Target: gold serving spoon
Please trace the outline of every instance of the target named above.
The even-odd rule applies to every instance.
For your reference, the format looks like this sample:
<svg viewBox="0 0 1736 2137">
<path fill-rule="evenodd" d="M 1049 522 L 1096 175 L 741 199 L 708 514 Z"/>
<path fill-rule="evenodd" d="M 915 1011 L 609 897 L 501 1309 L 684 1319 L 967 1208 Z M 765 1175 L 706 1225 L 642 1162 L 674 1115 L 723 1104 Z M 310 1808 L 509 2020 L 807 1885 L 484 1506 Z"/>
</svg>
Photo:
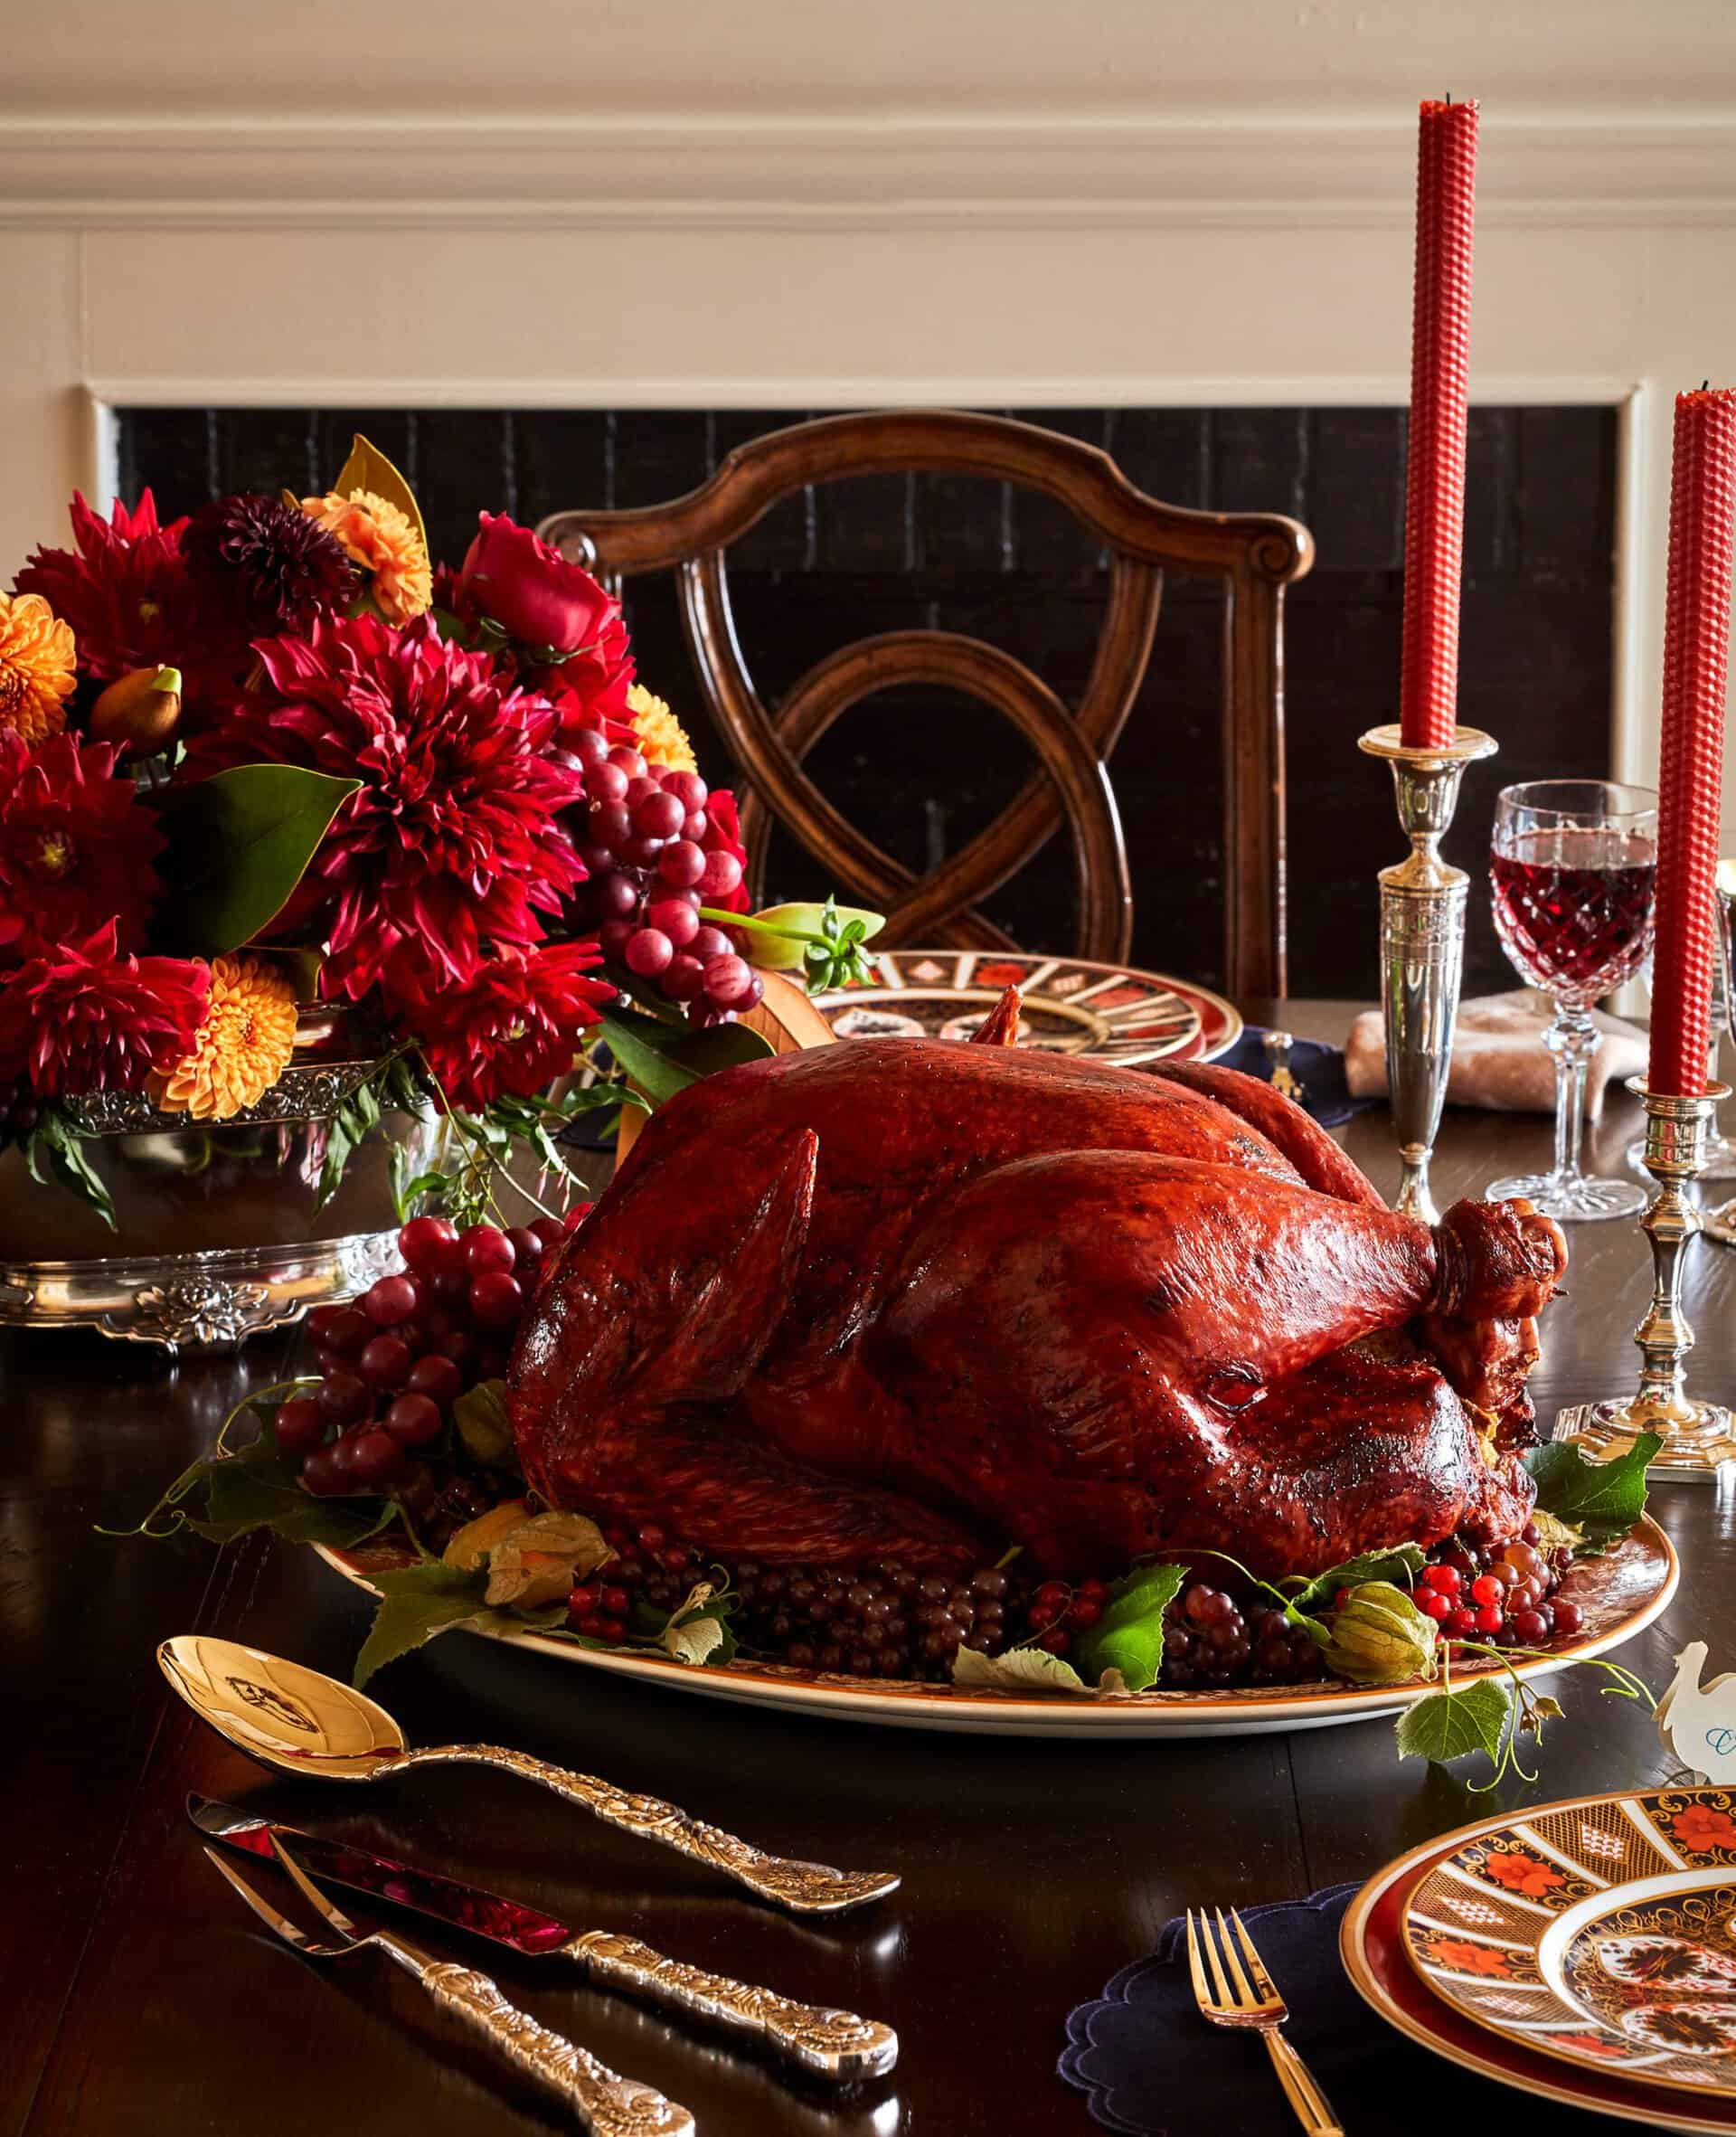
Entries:
<svg viewBox="0 0 1736 2137">
<path fill-rule="evenodd" d="M 892 1893 L 901 1881 L 894 1874 L 843 1873 L 827 1866 L 771 1856 L 657 1798 L 627 1792 L 598 1778 L 571 1772 L 513 1749 L 488 1745 L 411 1748 L 393 1718 L 366 1696 L 315 1670 L 231 1641 L 201 1635 L 182 1635 L 161 1644 L 158 1661 L 170 1685 L 204 1721 L 247 1755 L 290 1774 L 354 1782 L 369 1782 L 420 1764 L 470 1763 L 498 1768 L 538 1783 L 624 1830 L 646 1838 L 716 1868 L 766 1899 L 799 1914 L 838 1913 Z"/>
</svg>

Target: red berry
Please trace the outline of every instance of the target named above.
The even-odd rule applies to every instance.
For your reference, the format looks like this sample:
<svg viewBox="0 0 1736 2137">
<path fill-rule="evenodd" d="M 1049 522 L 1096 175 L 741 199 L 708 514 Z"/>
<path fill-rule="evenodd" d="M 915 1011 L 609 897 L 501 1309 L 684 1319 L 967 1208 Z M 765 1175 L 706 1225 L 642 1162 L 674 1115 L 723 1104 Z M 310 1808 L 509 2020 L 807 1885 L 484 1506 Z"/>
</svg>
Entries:
<svg viewBox="0 0 1736 2137">
<path fill-rule="evenodd" d="M 585 777 L 585 794 L 593 803 L 619 805 L 624 802 L 630 777 L 625 769 L 611 761 L 606 761 L 590 767 Z"/>
<path fill-rule="evenodd" d="M 707 960 L 704 965 L 704 990 L 707 999 L 721 1009 L 733 1007 L 738 998 L 750 991 L 753 977 L 750 968 L 742 958 L 731 954 Z"/>
<path fill-rule="evenodd" d="M 547 1252 L 561 1244 L 566 1234 L 566 1228 L 561 1219 L 551 1216 L 537 1218 L 529 1228 L 543 1250 Z"/>
<path fill-rule="evenodd" d="M 683 829 L 686 812 L 681 801 L 672 794 L 657 789 L 640 799 L 633 808 L 633 826 L 635 832 L 643 837 L 664 840 L 675 838 Z"/>
<path fill-rule="evenodd" d="M 1059 1612 L 1058 1606 L 1034 1600 L 1028 1609 L 1027 1621 L 1032 1631 L 1042 1631 L 1052 1625 Z"/>
<path fill-rule="evenodd" d="M 703 808 L 709 798 L 709 791 L 705 782 L 696 772 L 679 770 L 662 771 L 663 790 L 677 798 L 685 811 Z"/>
<path fill-rule="evenodd" d="M 647 1524 L 638 1528 L 636 1538 L 640 1548 L 648 1555 L 655 1555 L 663 1550 L 667 1540 L 666 1532 L 661 1527 L 654 1524 Z"/>
<path fill-rule="evenodd" d="M 373 1388 L 384 1391 L 396 1389 L 403 1385 L 413 1361 L 413 1355 L 409 1346 L 396 1335 L 383 1333 L 374 1338 L 363 1349 L 356 1361 L 356 1373 Z"/>
<path fill-rule="evenodd" d="M 1581 1607 L 1571 1602 L 1556 1600 L 1552 1606 L 1554 1631 L 1562 1634 L 1571 1634 L 1580 1631 L 1583 1620 Z"/>
<path fill-rule="evenodd" d="M 509 1229 L 506 1235 L 514 1246 L 515 1257 L 514 1268 L 526 1262 L 533 1263 L 540 1260 L 544 1251 L 543 1241 L 536 1231 L 529 1226 L 515 1226 Z"/>
<path fill-rule="evenodd" d="M 307 1453 L 301 1466 L 300 1479 L 306 1489 L 317 1496 L 339 1496 L 348 1489 L 347 1479 L 337 1459 L 338 1451 L 336 1443 L 316 1448 Z"/>
<path fill-rule="evenodd" d="M 595 1612 L 599 1603 L 599 1590 L 595 1584 L 585 1583 L 574 1585 L 570 1591 L 568 1601 L 570 1612 L 575 1615 L 581 1615 Z"/>
<path fill-rule="evenodd" d="M 699 884 L 705 870 L 706 857 L 702 847 L 690 838 L 675 838 L 660 851 L 656 865 L 656 873 L 664 883 L 678 890 L 693 889 Z"/>
<path fill-rule="evenodd" d="M 352 1372 L 339 1368 L 328 1374 L 323 1382 L 316 1400 L 324 1415 L 332 1422 L 343 1425 L 354 1423 L 370 1414 L 373 1404 L 373 1392 L 367 1383 Z"/>
<path fill-rule="evenodd" d="M 314 1398 L 293 1398 L 278 1406 L 274 1420 L 275 1433 L 278 1446 L 289 1454 L 306 1454 L 323 1443 L 327 1427 L 327 1419 Z"/>
<path fill-rule="evenodd" d="M 1077 1631 L 1083 1631 L 1095 1625 L 1101 1619 L 1103 1607 L 1101 1602 L 1080 1595 L 1073 1602 L 1067 1613 L 1067 1622 Z"/>
<path fill-rule="evenodd" d="M 709 901 L 731 894 L 741 884 L 743 873 L 741 864 L 731 852 L 722 849 L 707 852 L 704 868 L 698 885 L 704 897 Z"/>
<path fill-rule="evenodd" d="M 467 1297 L 469 1276 L 463 1259 L 462 1250 L 459 1246 L 453 1249 L 451 1262 L 428 1281 L 428 1287 L 436 1300 L 449 1307 L 458 1305 Z"/>
<path fill-rule="evenodd" d="M 1444 1630 L 1448 1636 L 1457 1639 L 1469 1638 L 1477 1630 L 1475 1610 L 1460 1606 L 1453 1609 L 1445 1622 Z"/>
<path fill-rule="evenodd" d="M 427 1397 L 443 1408 L 448 1406 L 462 1390 L 464 1376 L 456 1360 L 439 1352 L 432 1352 L 415 1361 L 405 1381 L 406 1392 Z"/>
<path fill-rule="evenodd" d="M 1108 1584 L 1100 1579 L 1090 1578 L 1079 1583 L 1076 1592 L 1080 1599 L 1101 1603 L 1108 1598 Z"/>
<path fill-rule="evenodd" d="M 1490 1574 L 1484 1574 L 1472 1583 L 1470 1592 L 1472 1599 L 1479 1605 L 1495 1606 L 1499 1604 L 1505 1595 L 1505 1584 Z"/>
<path fill-rule="evenodd" d="M 1041 1584 L 1034 1592 L 1033 1601 L 1059 1607 L 1070 1600 L 1072 1591 L 1069 1584 L 1057 1579 Z"/>
<path fill-rule="evenodd" d="M 1037 1643 L 1044 1650 L 1058 1657 L 1067 1655 L 1072 1644 L 1071 1636 L 1066 1631 L 1058 1628 L 1043 1633 Z"/>
<path fill-rule="evenodd" d="M 1416 1605 L 1423 1614 L 1438 1623 L 1444 1622 L 1451 1613 L 1454 1607 L 1447 1595 L 1430 1588 L 1419 1589 L 1415 1597 Z"/>
<path fill-rule="evenodd" d="M 592 902 L 598 917 L 604 921 L 626 921 L 635 914 L 640 901 L 640 892 L 632 876 L 618 869 L 595 878 L 591 889 Z"/>
<path fill-rule="evenodd" d="M 625 1639 L 627 1628 L 624 1621 L 616 1617 L 605 1617 L 600 1622 L 599 1636 L 608 1642 L 618 1642 Z"/>
<path fill-rule="evenodd" d="M 1456 1595 L 1461 1591 L 1462 1576 L 1458 1567 L 1443 1565 L 1427 1566 L 1420 1577 L 1423 1585 L 1448 1596 Z"/>
<path fill-rule="evenodd" d="M 692 1551 L 688 1546 L 673 1546 L 659 1554 L 659 1561 L 665 1570 L 678 1574 L 686 1571 L 692 1561 Z"/>
<path fill-rule="evenodd" d="M 676 952 L 661 977 L 661 988 L 665 999 L 679 1003 L 696 1000 L 703 989 L 704 980 L 703 968 L 697 958 L 690 954 Z"/>
<path fill-rule="evenodd" d="M 515 1250 L 506 1234 L 498 1227 L 489 1225 L 478 1225 L 464 1234 L 463 1251 L 466 1268 L 472 1279 L 492 1271 L 511 1271 L 515 1262 Z"/>
<path fill-rule="evenodd" d="M 624 959 L 629 969 L 640 977 L 652 978 L 663 972 L 672 960 L 675 947 L 669 936 L 655 927 L 641 927 L 629 938 L 625 947 Z"/>
<path fill-rule="evenodd" d="M 392 1276 L 380 1279 L 363 1293 L 361 1301 L 363 1311 L 377 1327 L 390 1328 L 412 1319 L 421 1302 L 421 1294 L 414 1280 L 404 1276 Z"/>
<path fill-rule="evenodd" d="M 674 950 L 681 949 L 693 939 L 700 926 L 695 907 L 684 897 L 667 896 L 653 900 L 647 907 L 646 915 L 646 926 L 667 938 Z"/>
<path fill-rule="evenodd" d="M 1510 1630 L 1514 1639 L 1523 1644 L 1535 1646 L 1549 1636 L 1550 1622 L 1535 1608 L 1526 1608 L 1514 1612 L 1509 1621 Z"/>
<path fill-rule="evenodd" d="M 354 1358 L 375 1332 L 374 1324 L 364 1313 L 351 1306 L 341 1309 L 330 1322 L 326 1324 L 318 1338 L 322 1348 L 341 1358 Z"/>
<path fill-rule="evenodd" d="M 602 1587 L 599 1602 L 604 1612 L 611 1617 L 624 1617 L 630 1607 L 630 1598 L 627 1590 L 618 1584 L 612 1584 Z"/>
<path fill-rule="evenodd" d="M 434 1439 L 441 1430 L 442 1414 L 439 1405 L 424 1394 L 410 1393 L 399 1396 L 389 1407 L 382 1421 L 385 1430 L 403 1444 L 422 1444 Z"/>
<path fill-rule="evenodd" d="M 562 747 L 572 754 L 587 770 L 606 761 L 609 743 L 602 730 L 587 727 L 563 727 L 560 737 Z"/>
<path fill-rule="evenodd" d="M 401 1442 L 385 1430 L 372 1426 L 353 1436 L 347 1458 L 347 1471 L 358 1484 L 379 1489 L 392 1482 L 406 1466 L 407 1458 Z"/>
<path fill-rule="evenodd" d="M 429 1278 L 451 1263 L 458 1243 L 458 1227 L 448 1219 L 430 1215 L 413 1218 L 401 1228 L 398 1236 L 399 1250 L 410 1273 Z"/>
<path fill-rule="evenodd" d="M 315 1344 L 328 1345 L 328 1332 L 335 1322 L 339 1321 L 348 1310 L 339 1304 L 328 1304 L 315 1308 L 307 1313 L 304 1326 Z"/>
<path fill-rule="evenodd" d="M 690 953 L 703 965 L 712 958 L 734 954 L 735 945 L 722 930 L 708 923 L 701 928 L 689 946 Z"/>
<path fill-rule="evenodd" d="M 523 1288 L 506 1267 L 494 1267 L 473 1278 L 469 1291 L 469 1307 L 473 1317 L 480 1328 L 494 1332 L 514 1325 L 522 1312 L 524 1301 Z"/>
<path fill-rule="evenodd" d="M 438 1347 L 439 1352 L 462 1367 L 474 1355 L 476 1347 L 474 1338 L 466 1329 L 458 1329 L 439 1340 Z"/>
<path fill-rule="evenodd" d="M 593 1610 L 578 1618 L 573 1629 L 585 1638 L 598 1639 L 603 1636 L 603 1620 Z"/>
<path fill-rule="evenodd" d="M 646 760 L 637 751 L 625 744 L 617 744 L 609 749 L 608 761 L 620 768 L 627 780 L 645 777 L 646 771 Z"/>
<path fill-rule="evenodd" d="M 618 961 L 624 955 L 627 944 L 637 930 L 637 920 L 609 920 L 599 928 L 598 939 L 602 956 Z"/>
<path fill-rule="evenodd" d="M 1495 1603 L 1485 1603 L 1475 1612 L 1475 1626 L 1479 1632 L 1491 1633 L 1500 1631 L 1505 1622 L 1504 1613 L 1499 1605 Z"/>
</svg>

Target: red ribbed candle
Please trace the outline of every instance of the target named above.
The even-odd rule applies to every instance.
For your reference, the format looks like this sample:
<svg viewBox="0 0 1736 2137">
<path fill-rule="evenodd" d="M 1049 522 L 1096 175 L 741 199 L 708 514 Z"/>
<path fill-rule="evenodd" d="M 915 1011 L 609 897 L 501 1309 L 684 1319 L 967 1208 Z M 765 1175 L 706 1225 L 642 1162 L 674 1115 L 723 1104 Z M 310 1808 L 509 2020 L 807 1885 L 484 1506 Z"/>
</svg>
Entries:
<svg viewBox="0 0 1736 2137">
<path fill-rule="evenodd" d="M 1425 101 L 1420 114 L 1411 390 L 1408 448 L 1401 709 L 1401 741 L 1412 748 L 1440 748 L 1450 742 L 1455 732 L 1467 424 L 1477 103 Z"/>
<path fill-rule="evenodd" d="M 1710 1035 L 1710 1000 L 1715 950 L 1713 903 L 1722 803 L 1724 713 L 1731 611 L 1732 538 L 1736 532 L 1736 389 L 1682 393 L 1675 401 L 1665 642 L 1656 884 L 1656 923 L 1648 1082 L 1657 1094 L 1693 1095 L 1704 1091 Z"/>
</svg>

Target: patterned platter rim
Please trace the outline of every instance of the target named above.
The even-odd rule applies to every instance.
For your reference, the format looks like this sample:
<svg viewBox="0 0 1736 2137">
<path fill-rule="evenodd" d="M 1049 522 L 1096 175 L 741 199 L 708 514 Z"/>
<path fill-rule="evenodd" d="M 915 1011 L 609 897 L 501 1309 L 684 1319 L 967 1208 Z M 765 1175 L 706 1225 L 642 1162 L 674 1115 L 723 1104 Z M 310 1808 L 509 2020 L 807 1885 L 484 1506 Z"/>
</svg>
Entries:
<svg viewBox="0 0 1736 2137">
<path fill-rule="evenodd" d="M 1398 1713 L 1439 1686 L 1262 1688 L 1224 1692 L 1150 1691 L 1115 1700 L 1023 1694 L 824 1674 L 760 1661 L 695 1667 L 665 1656 L 589 1649 L 529 1631 L 481 1634 L 564 1660 L 698 1696 L 880 1726 L 1032 1736 L 1152 1738 L 1251 1734 L 1327 1726 Z M 1646 1517 L 1615 1550 L 1582 1565 L 1571 1577 L 1585 1584 L 1586 1631 L 1544 1659 L 1513 1665 L 1521 1679 L 1543 1678 L 1566 1663 L 1608 1652 L 1640 1633 L 1669 1605 L 1680 1577 L 1679 1561 L 1665 1532 Z M 326 1562 L 357 1585 L 368 1587 L 367 1566 L 356 1557 L 316 1543 L 312 1546 Z M 1457 1672 L 1458 1681 L 1506 1667 Z"/>
<path fill-rule="evenodd" d="M 1688 2113 L 1688 2095 L 1594 2068 L 1542 2056 L 1479 2028 L 1442 1999 L 1415 1972 L 1402 1949 L 1401 1919 L 1411 1896 L 1430 1871 L 1482 1834 L 1513 1823 L 1508 1811 L 1423 1843 L 1379 1870 L 1353 1896 L 1340 1924 L 1340 1957 L 1351 1983 L 1376 2015 L 1420 2046 L 1452 2064 L 1525 2094 L 1654 2128 L 1700 2133 L 1736 2132 L 1736 2102 L 1700 2095 Z M 1545 1805 L 1533 1816 L 1604 1803 L 1607 1793 Z"/>
<path fill-rule="evenodd" d="M 1222 996 L 1192 983 L 1134 967 L 1062 956 L 1009 951 L 899 948 L 872 957 L 876 977 L 870 985 L 839 989 L 816 998 L 816 1005 L 830 1020 L 848 1007 L 888 992 L 958 997 L 961 1012 L 986 1009 L 1007 984 L 1017 984 L 1033 1004 L 1050 1003 L 1060 1015 L 1099 1008 L 1100 998 L 1122 988 L 1135 988 L 1145 999 L 1113 1003 L 1099 1014 L 1109 1031 L 1086 1037 L 1072 1052 L 1127 1066 L 1146 1065 L 1158 1060 L 1213 1061 L 1230 1050 L 1241 1035 L 1244 1022 L 1235 1007 Z M 1147 1041 L 1115 1039 L 1114 1026 L 1155 1015 L 1171 1018 L 1171 1028 Z M 1075 975 L 1086 976 L 1086 984 L 1050 997 L 1044 991 L 1049 983 Z M 1180 1007 L 1180 1016 L 1161 1007 L 1165 997 Z"/>
<path fill-rule="evenodd" d="M 1430 1867 L 1410 1889 L 1401 1910 L 1400 1936 L 1408 1962 L 1430 1991 L 1472 2023 L 1508 2043 L 1585 2070 L 1617 2071 L 1632 2082 L 1736 2105 L 1736 2032 L 1730 2050 L 1705 2057 L 1703 2079 L 1677 2076 L 1662 2066 L 1681 2059 L 1664 2048 L 1609 2060 L 1622 2036 L 1572 1984 L 1568 1961 L 1581 1940 L 1621 1912 L 1736 1885 L 1736 1824 L 1729 1789 L 1690 1786 L 1620 1791 L 1501 1817 Z M 1706 1820 L 1721 1821 L 1731 1837 L 1696 1843 L 1681 1829 L 1696 1809 Z M 1463 1962 L 1484 1955 L 1520 1969 L 1516 1981 L 1473 1972 Z M 1606 1875 L 1628 1849 L 1657 1867 L 1614 1880 Z M 1722 1990 L 1699 1992 L 1698 2000 L 1725 2012 L 1736 2005 L 1736 1979 Z M 1627 1925 L 1640 1934 L 1662 1926 L 1641 1918 Z M 1498 1864 L 1512 1865 L 1517 1884 L 1502 1876 Z M 1695 2001 L 1695 1991 L 1677 1990 L 1676 2000 Z M 1463 1915 L 1457 1924 L 1440 1918 L 1448 1911 Z"/>
</svg>

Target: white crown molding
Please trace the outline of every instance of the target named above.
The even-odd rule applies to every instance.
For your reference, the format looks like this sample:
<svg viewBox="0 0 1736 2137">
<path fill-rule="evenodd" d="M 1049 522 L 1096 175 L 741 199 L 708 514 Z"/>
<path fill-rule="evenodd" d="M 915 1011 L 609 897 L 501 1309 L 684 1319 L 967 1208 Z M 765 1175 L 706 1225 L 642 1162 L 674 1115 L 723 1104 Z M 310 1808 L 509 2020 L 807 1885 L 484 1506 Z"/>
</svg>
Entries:
<svg viewBox="0 0 1736 2137">
<path fill-rule="evenodd" d="M 811 228 L 1390 225 L 1409 223 L 1413 211 L 1413 124 L 1406 118 L 1331 120 L 1228 112 L 1216 116 L 929 114 L 825 122 L 772 115 L 749 121 L 660 116 L 511 122 L 418 118 L 278 120 L 236 116 L 202 121 L 0 114 L 0 224 L 42 228 L 427 227 Z M 1479 221 L 1497 224 L 1726 223 L 1736 220 L 1736 110 L 1685 113 L 1671 119 L 1588 111 L 1486 122 L 1479 172 Z"/>
</svg>

